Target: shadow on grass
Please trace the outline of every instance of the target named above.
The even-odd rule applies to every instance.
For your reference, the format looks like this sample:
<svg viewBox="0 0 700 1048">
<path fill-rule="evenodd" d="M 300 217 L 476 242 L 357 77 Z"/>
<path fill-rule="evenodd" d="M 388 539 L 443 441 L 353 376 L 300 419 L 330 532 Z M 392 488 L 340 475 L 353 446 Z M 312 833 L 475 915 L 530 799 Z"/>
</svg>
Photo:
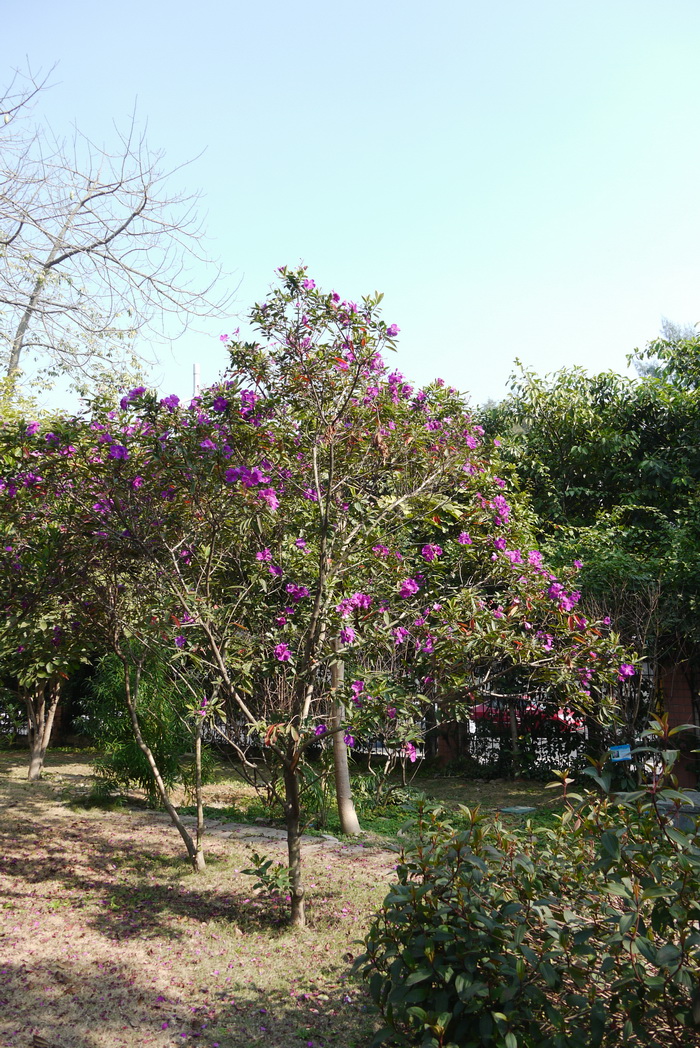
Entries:
<svg viewBox="0 0 700 1048">
<path fill-rule="evenodd" d="M 205 986 L 189 985 L 170 989 L 155 985 L 148 971 L 106 958 L 103 962 L 73 961 L 57 951 L 34 963 L 0 963 L 0 1037 L 5 1048 L 28 1048 L 36 1034 L 54 1048 L 135 1048 L 146 1043 L 160 1046 L 195 1045 L 199 1048 L 251 1048 L 260 1044 L 270 1048 L 336 1048 L 366 1048 L 372 1037 L 373 1021 L 364 992 L 350 982 L 323 990 L 266 992 L 254 986 L 243 987 L 214 981 Z"/>
</svg>

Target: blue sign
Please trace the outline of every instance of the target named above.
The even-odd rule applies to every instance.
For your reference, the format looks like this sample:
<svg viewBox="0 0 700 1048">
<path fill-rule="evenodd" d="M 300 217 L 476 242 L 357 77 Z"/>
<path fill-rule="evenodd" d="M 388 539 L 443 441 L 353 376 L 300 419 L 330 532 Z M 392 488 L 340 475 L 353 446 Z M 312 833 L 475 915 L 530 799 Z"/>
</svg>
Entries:
<svg viewBox="0 0 700 1048">
<path fill-rule="evenodd" d="M 613 762 L 628 761 L 632 760 L 631 747 L 629 744 L 610 746 L 611 759 Z"/>
</svg>

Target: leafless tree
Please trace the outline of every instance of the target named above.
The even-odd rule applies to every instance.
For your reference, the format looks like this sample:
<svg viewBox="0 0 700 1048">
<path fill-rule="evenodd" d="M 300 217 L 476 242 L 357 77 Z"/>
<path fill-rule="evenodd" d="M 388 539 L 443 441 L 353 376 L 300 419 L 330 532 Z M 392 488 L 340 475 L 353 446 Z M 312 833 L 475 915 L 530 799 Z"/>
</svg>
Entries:
<svg viewBox="0 0 700 1048">
<path fill-rule="evenodd" d="M 21 83 L 13 82 L 0 103 L 6 126 L 0 134 L 0 348 L 4 353 L 4 366 L 10 380 L 20 373 L 20 362 L 29 354 L 56 371 L 83 370 L 129 355 L 138 331 L 177 337 L 195 317 L 223 316 L 231 295 L 219 292 L 222 271 L 204 253 L 198 194 L 174 193 L 169 187 L 178 169 L 163 168 L 163 153 L 151 151 L 133 116 L 126 134 L 117 131 L 113 150 L 98 146 L 76 130 L 70 139 L 63 139 L 28 118 L 31 105 L 46 83 L 27 75 Z M 189 270 L 207 274 L 202 287 Z"/>
</svg>

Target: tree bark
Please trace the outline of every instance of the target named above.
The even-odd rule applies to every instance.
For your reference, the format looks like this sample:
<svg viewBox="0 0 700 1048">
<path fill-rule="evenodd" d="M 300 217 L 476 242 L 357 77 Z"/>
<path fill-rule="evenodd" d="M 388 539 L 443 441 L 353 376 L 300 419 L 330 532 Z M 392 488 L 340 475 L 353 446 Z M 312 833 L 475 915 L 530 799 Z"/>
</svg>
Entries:
<svg viewBox="0 0 700 1048">
<path fill-rule="evenodd" d="M 197 872 L 202 872 L 205 868 L 205 861 L 203 848 L 204 828 L 204 820 L 202 790 L 202 718 L 200 717 L 196 726 L 195 747 L 195 782 L 197 817 L 196 840 L 196 851 L 194 863 L 194 867 Z"/>
<path fill-rule="evenodd" d="M 338 654 L 339 646 L 338 640 L 334 639 L 333 644 L 335 658 L 331 665 L 331 683 L 333 694 L 333 704 L 331 718 L 331 728 L 334 732 L 333 737 L 333 755 L 337 804 L 342 834 L 354 836 L 362 832 L 353 802 L 349 771 L 348 754 L 341 730 L 345 715 L 344 707 L 338 696 L 338 691 L 344 679 L 344 663 Z"/>
<path fill-rule="evenodd" d="M 512 755 L 512 770 L 514 779 L 520 775 L 521 767 L 521 752 L 519 743 L 518 724 L 516 710 L 514 706 L 510 704 L 509 708 Z"/>
<path fill-rule="evenodd" d="M 296 767 L 291 767 L 290 764 L 285 763 L 284 772 L 285 800 L 285 815 L 286 819 L 291 906 L 291 921 L 293 926 L 304 927 L 306 923 L 305 916 L 305 892 L 302 881 L 301 842 L 301 814 L 298 777 Z"/>
<path fill-rule="evenodd" d="M 60 683 L 45 681 L 34 685 L 31 689 L 22 689 L 24 699 L 27 710 L 28 732 L 30 755 L 28 773 L 28 781 L 35 781 L 41 778 L 46 753 L 51 736 L 54 720 L 60 697 Z M 48 704 L 46 693 L 48 688 L 49 693 Z"/>
</svg>

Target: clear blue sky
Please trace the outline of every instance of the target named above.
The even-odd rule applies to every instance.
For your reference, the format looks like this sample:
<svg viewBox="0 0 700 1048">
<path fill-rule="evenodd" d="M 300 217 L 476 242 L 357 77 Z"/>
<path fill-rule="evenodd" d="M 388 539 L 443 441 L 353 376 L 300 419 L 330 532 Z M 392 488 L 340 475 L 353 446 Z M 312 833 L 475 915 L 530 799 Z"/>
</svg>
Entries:
<svg viewBox="0 0 700 1048">
<path fill-rule="evenodd" d="M 318 283 L 353 299 L 376 288 L 385 292 L 385 319 L 402 327 L 397 365 L 412 379 L 425 382 L 439 374 L 480 401 L 503 396 L 515 356 L 542 373 L 572 365 L 625 371 L 625 355 L 658 333 L 662 315 L 684 324 L 700 321 L 699 181 L 700 161 L 700 4 L 695 0 L 521 0 L 366 2 L 241 2 L 125 0 L 111 6 L 76 0 L 5 5 L 0 50 L 4 79 L 28 57 L 35 71 L 59 63 L 39 109 L 57 131 L 76 125 L 98 141 L 110 142 L 113 119 L 124 127 L 136 97 L 153 148 L 164 148 L 172 165 L 203 152 L 181 178 L 205 194 L 211 250 L 231 273 L 240 311 L 265 294 L 277 265 L 303 260 Z M 188 395 L 193 361 L 201 362 L 203 381 L 213 381 L 226 360 L 217 336 L 237 323 L 211 325 L 207 335 L 190 335 L 162 353 L 161 388 Z"/>
</svg>

